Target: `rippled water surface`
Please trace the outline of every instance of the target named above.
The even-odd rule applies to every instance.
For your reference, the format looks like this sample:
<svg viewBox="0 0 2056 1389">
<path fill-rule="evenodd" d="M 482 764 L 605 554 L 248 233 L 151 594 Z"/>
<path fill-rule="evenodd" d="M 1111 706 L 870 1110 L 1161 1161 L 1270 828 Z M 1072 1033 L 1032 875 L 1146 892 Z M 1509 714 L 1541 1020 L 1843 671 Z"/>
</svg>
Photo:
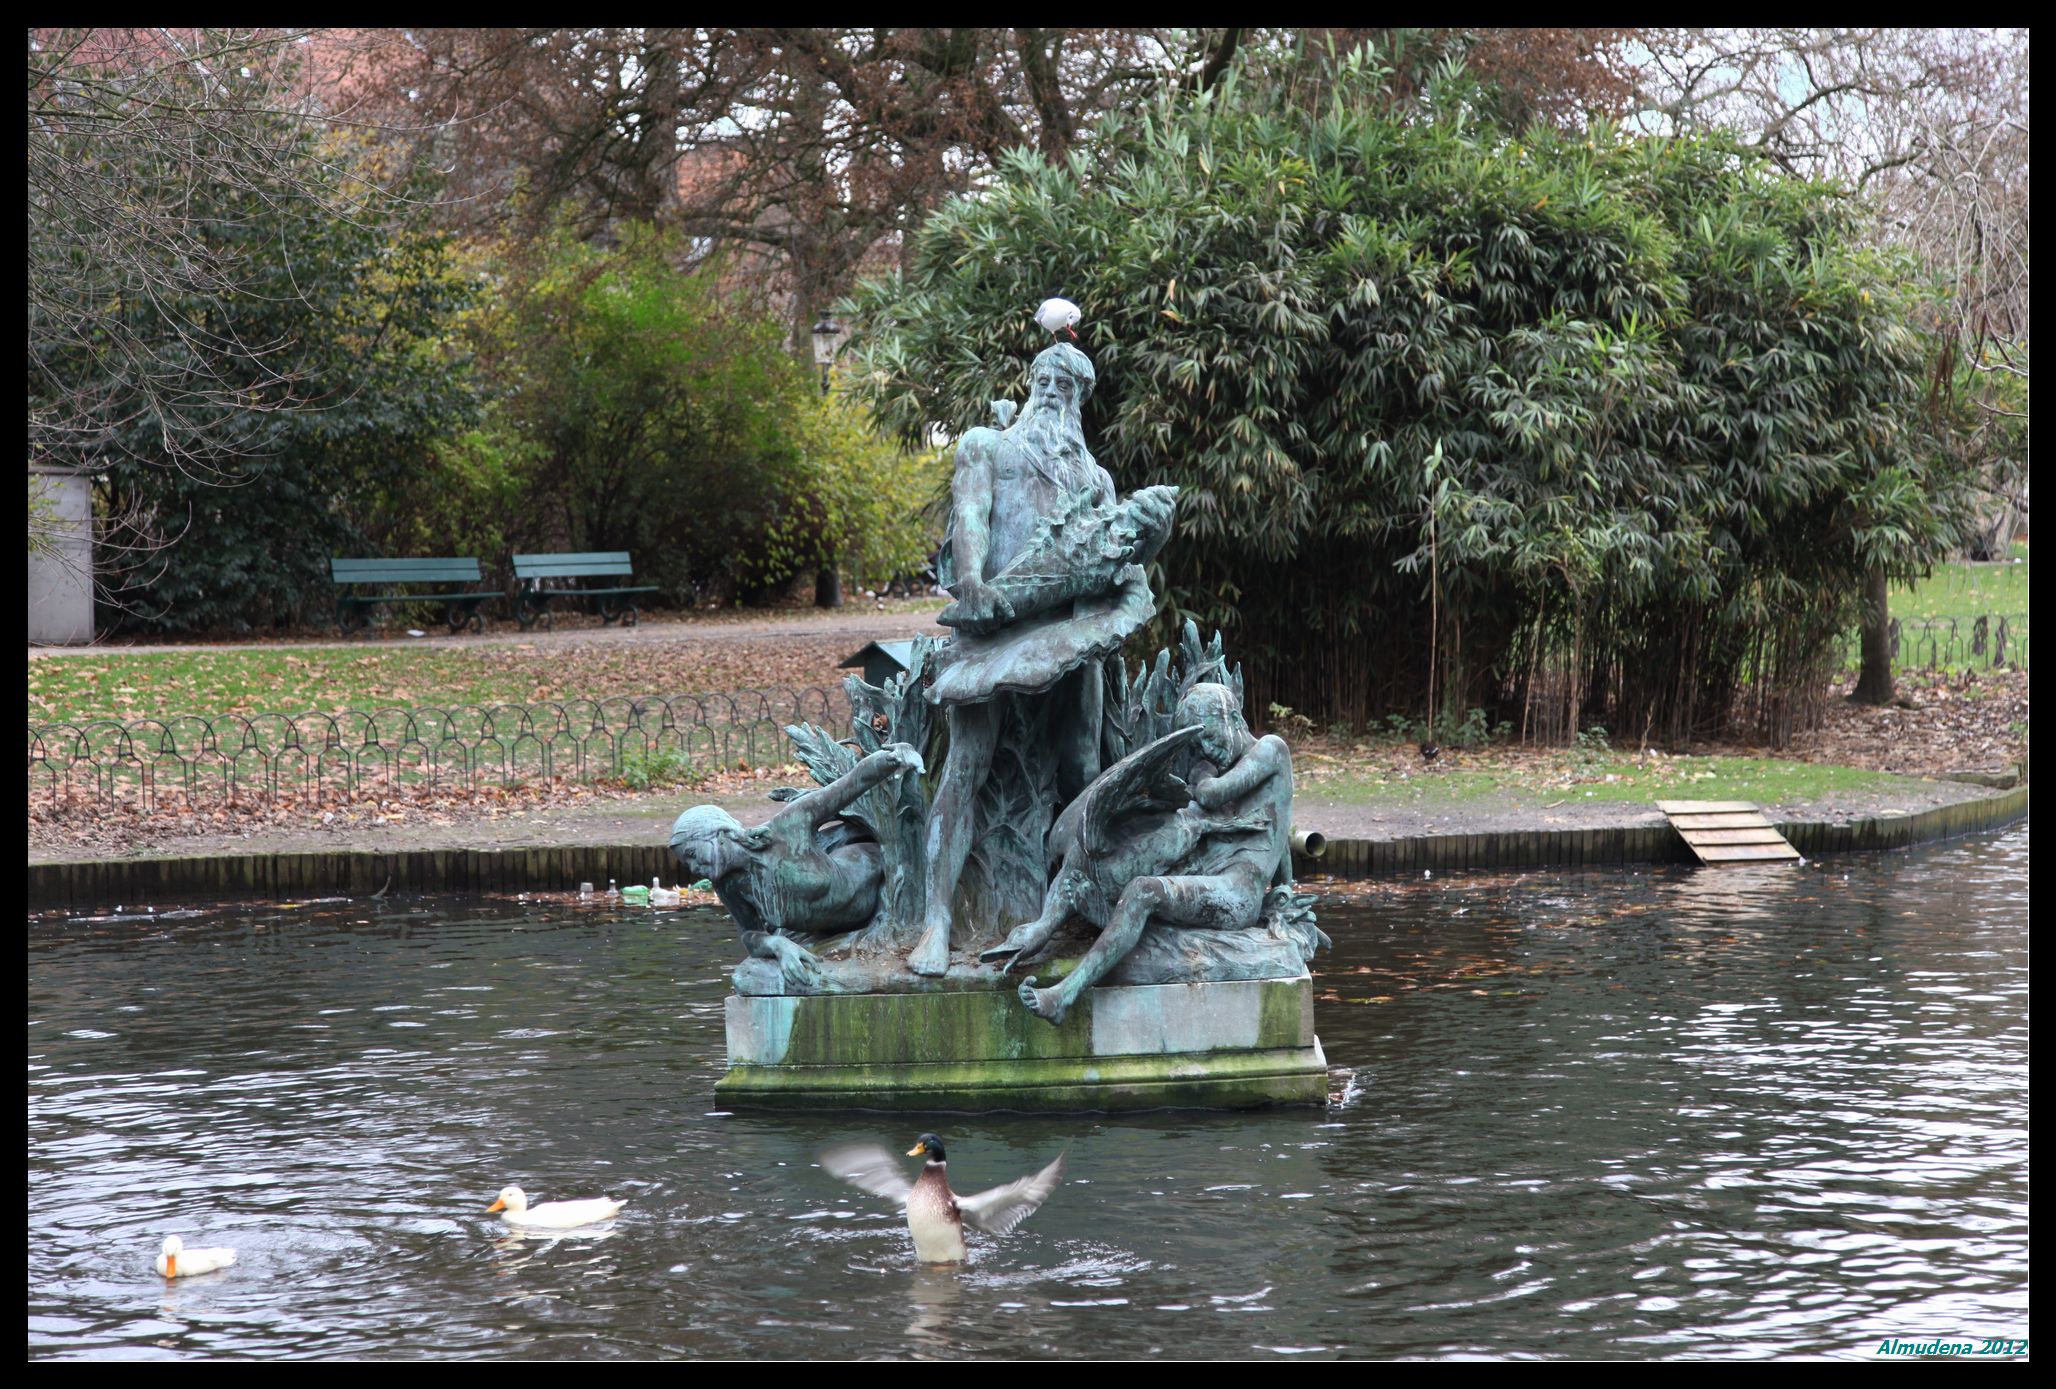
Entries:
<svg viewBox="0 0 2056 1389">
<path fill-rule="evenodd" d="M 1329 901 L 1316 1023 L 1350 1098 L 1330 1111 L 1045 1118 L 766 1117 L 712 1113 L 733 934 L 717 916 L 437 899 L 227 908 L 156 922 L 38 919 L 28 928 L 29 1352 L 30 1356 L 1458 1356 L 1743 1356 L 1869 1353 L 1880 1340 L 2027 1336 L 2028 830 L 1994 838 L 1797 870 L 1456 878 Z M 926 1126 L 943 1130 L 958 1190 L 979 1190 L 1071 1148 L 1071 1180 L 1018 1232 L 978 1243 L 965 1270 L 917 1268 L 902 1219 L 810 1165 L 826 1139 L 910 1142 Z M 508 1181 L 543 1199 L 614 1193 L 630 1207 L 600 1235 L 516 1240 L 483 1209 Z M 240 1250 L 234 1269 L 167 1285 L 150 1265 L 172 1232 Z"/>
</svg>

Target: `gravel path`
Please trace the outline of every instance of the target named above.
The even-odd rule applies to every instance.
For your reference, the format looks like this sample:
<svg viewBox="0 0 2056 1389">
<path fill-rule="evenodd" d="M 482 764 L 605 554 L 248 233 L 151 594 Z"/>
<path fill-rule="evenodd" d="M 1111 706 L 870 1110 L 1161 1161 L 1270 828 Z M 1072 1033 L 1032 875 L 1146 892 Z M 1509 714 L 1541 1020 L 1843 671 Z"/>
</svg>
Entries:
<svg viewBox="0 0 2056 1389">
<path fill-rule="evenodd" d="M 120 654 L 184 654 L 282 649 L 457 649 L 523 644 L 545 649 L 565 645 L 656 645 L 678 641 L 738 642 L 767 637 L 839 636 L 855 641 L 896 640 L 922 634 L 941 637 L 947 632 L 932 620 L 941 607 L 938 602 L 897 604 L 884 608 L 851 605 L 837 611 L 802 609 L 759 616 L 702 618 L 663 614 L 647 616 L 634 627 L 606 626 L 593 619 L 560 619 L 554 630 L 521 631 L 515 624 L 497 624 L 482 634 L 451 634 L 439 624 L 419 639 L 401 635 L 353 639 L 274 639 L 225 643 L 190 642 L 147 644 L 101 643 L 83 646 L 28 646 L 29 660 Z"/>
<path fill-rule="evenodd" d="M 746 825 L 770 816 L 775 806 L 765 795 L 699 797 L 684 790 L 634 798 L 433 825 L 413 816 L 407 823 L 338 828 L 272 829 L 167 839 L 108 857 L 204 856 L 246 853 L 451 850 L 663 843 L 679 810 L 706 800 L 722 806 Z M 1621 802 L 1586 805 L 1552 805 L 1539 799 L 1500 795 L 1489 806 L 1473 803 L 1400 807 L 1335 800 L 1302 793 L 1295 809 L 1296 825 L 1336 839 L 1385 840 L 1444 834 L 1485 834 L 1556 829 L 1648 826 L 1662 823 L 1663 815 L 1650 803 Z M 1890 813 L 1911 813 L 1999 793 L 1987 786 L 1939 780 L 1903 783 L 1883 792 L 1842 793 L 1818 800 L 1763 807 L 1772 820 L 1812 820 L 1839 823 Z M 29 863 L 61 861 L 92 857 L 73 846 L 29 844 Z"/>
</svg>

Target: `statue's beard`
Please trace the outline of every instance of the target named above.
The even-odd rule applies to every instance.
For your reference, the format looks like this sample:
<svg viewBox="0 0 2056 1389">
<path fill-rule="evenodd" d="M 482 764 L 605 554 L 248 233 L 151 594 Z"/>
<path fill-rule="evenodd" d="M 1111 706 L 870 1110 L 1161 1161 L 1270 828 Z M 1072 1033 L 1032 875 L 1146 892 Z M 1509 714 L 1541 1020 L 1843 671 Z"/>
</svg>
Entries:
<svg viewBox="0 0 2056 1389">
<path fill-rule="evenodd" d="M 1018 419 L 1008 433 L 1038 453 L 1047 456 L 1081 457 L 1085 450 L 1081 419 L 1076 409 L 1031 398 Z"/>
</svg>

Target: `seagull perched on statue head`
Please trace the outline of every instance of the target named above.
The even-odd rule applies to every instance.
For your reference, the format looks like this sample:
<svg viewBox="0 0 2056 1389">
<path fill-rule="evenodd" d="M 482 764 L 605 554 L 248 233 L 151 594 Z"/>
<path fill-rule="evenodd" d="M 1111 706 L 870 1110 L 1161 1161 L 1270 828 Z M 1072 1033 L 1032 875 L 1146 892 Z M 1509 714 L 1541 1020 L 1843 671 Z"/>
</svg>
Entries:
<svg viewBox="0 0 2056 1389">
<path fill-rule="evenodd" d="M 1034 317 L 1035 321 L 1052 335 L 1063 334 L 1075 342 L 1078 338 L 1073 326 L 1081 320 L 1082 312 L 1076 304 L 1066 299 L 1053 297 L 1044 301 L 1036 311 Z"/>
</svg>

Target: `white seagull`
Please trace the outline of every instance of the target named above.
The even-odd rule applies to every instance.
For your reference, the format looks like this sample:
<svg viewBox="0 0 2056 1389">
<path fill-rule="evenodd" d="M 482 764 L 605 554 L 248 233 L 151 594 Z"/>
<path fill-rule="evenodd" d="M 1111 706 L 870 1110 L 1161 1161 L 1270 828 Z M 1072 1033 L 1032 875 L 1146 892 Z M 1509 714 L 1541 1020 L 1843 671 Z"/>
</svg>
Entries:
<svg viewBox="0 0 2056 1389">
<path fill-rule="evenodd" d="M 1076 304 L 1066 299 L 1053 297 L 1044 301 L 1034 315 L 1035 321 L 1052 335 L 1063 334 L 1076 341 L 1077 337 L 1073 327 L 1082 319 L 1082 312 Z"/>
</svg>

